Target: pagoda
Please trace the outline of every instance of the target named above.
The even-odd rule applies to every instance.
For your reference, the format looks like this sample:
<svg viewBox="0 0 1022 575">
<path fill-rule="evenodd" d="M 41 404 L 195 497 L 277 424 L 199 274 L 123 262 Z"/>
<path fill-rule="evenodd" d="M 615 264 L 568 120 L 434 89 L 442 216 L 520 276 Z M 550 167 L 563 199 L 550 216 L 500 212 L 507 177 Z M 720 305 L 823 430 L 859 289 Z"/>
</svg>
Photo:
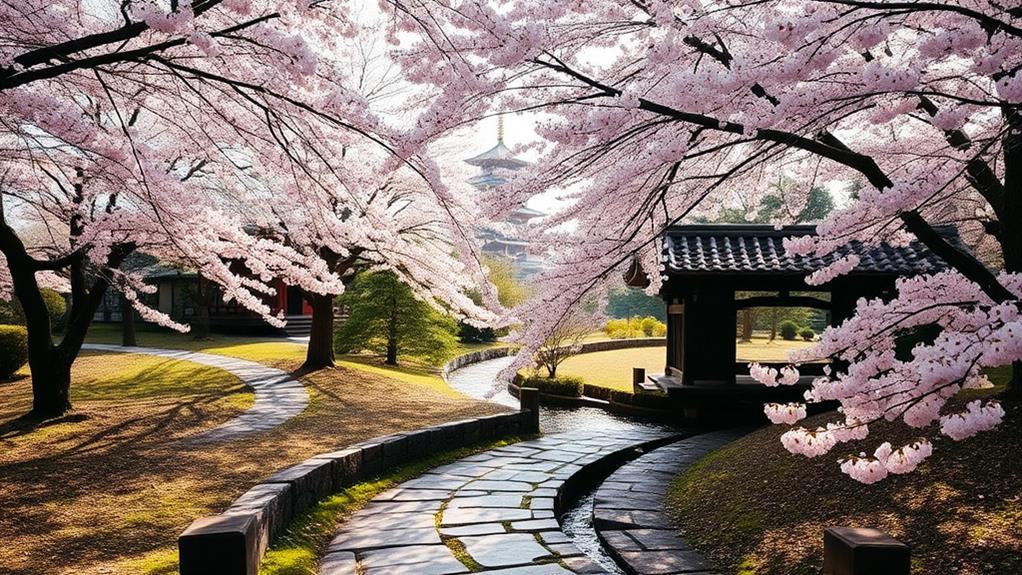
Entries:
<svg viewBox="0 0 1022 575">
<path fill-rule="evenodd" d="M 518 277 L 525 277 L 538 271 L 544 266 L 541 259 L 528 253 L 529 242 L 522 239 L 524 230 L 531 220 L 546 215 L 542 212 L 522 205 L 504 219 L 500 230 L 493 227 L 481 227 L 477 229 L 477 237 L 482 241 L 484 253 L 510 259 Z M 503 116 L 498 118 L 497 142 L 494 147 L 476 156 L 463 161 L 480 169 L 480 173 L 467 181 L 477 189 L 484 192 L 495 189 L 506 182 L 505 178 L 498 174 L 495 170 L 508 170 L 515 171 L 527 166 L 528 162 L 516 158 L 504 142 Z"/>
</svg>

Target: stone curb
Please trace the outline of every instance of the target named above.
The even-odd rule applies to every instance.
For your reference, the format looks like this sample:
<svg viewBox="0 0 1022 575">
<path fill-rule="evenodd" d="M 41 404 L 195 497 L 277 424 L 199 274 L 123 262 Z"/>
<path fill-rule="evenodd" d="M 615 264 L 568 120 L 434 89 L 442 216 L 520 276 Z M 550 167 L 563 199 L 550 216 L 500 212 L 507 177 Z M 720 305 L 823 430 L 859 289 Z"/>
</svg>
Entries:
<svg viewBox="0 0 1022 575">
<path fill-rule="evenodd" d="M 558 575 L 607 573 L 604 569 L 583 554 L 564 533 L 557 517 L 584 486 L 640 453 L 676 441 L 685 434 L 670 432 L 575 432 L 551 435 L 476 454 L 432 470 L 375 497 L 367 506 L 339 528 L 321 563 L 318 575 L 448 575 L 468 573 L 468 567 L 452 550 L 458 546 L 475 562 L 479 573 Z"/>
<path fill-rule="evenodd" d="M 610 555 L 615 559 L 628 575 L 667 575 L 671 574 L 708 575 L 714 573 L 702 555 L 684 541 L 664 514 L 666 493 L 671 482 L 676 476 L 702 456 L 723 446 L 747 433 L 748 428 L 717 431 L 689 437 L 654 450 L 626 464 L 610 475 L 598 489 L 594 505 L 594 526 L 599 538 Z"/>
<path fill-rule="evenodd" d="M 178 537 L 180 575 L 256 575 L 259 562 L 271 542 L 285 530 L 292 520 L 326 497 L 346 487 L 375 476 L 385 470 L 437 453 L 511 435 L 537 433 L 528 410 L 446 423 L 418 430 L 373 438 L 337 451 L 317 455 L 274 474 L 239 497 L 222 514 L 197 519 Z"/>
</svg>

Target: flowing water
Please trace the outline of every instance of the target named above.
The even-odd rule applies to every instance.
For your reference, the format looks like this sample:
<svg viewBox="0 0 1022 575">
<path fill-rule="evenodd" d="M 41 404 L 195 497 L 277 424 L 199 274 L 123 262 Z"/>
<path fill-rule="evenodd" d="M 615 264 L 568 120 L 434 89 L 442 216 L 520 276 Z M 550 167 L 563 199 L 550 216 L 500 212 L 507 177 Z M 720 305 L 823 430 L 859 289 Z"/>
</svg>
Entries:
<svg viewBox="0 0 1022 575">
<path fill-rule="evenodd" d="M 564 408 L 540 407 L 540 428 L 545 433 L 557 433 L 580 429 L 641 429 L 653 431 L 679 430 L 674 426 L 611 413 L 599 408 L 590 407 Z M 593 526 L 593 506 L 597 489 L 605 477 L 600 477 L 584 488 L 575 500 L 567 502 L 560 518 L 562 529 L 578 548 L 611 574 L 623 574 L 622 570 L 607 553 L 599 541 Z M 512 358 L 506 357 L 475 363 L 451 372 L 448 377 L 448 383 L 466 395 L 479 399 L 485 399 L 515 408 L 519 406 L 518 400 L 509 394 L 504 386 L 496 387 L 496 375 L 512 362 Z"/>
</svg>

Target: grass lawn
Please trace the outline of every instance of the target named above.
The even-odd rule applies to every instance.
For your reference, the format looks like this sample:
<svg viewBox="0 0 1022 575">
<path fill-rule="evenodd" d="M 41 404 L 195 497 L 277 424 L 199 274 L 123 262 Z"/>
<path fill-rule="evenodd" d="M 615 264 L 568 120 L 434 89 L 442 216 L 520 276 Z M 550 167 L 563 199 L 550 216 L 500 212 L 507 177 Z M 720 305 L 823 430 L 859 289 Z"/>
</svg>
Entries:
<svg viewBox="0 0 1022 575">
<path fill-rule="evenodd" d="M 587 384 L 632 392 L 632 367 L 645 367 L 647 374 L 664 373 L 665 347 L 643 347 L 581 354 L 567 359 L 558 369 L 558 374 L 582 377 Z M 737 361 L 785 362 L 790 351 L 811 346 L 813 342 L 776 340 L 771 343 L 766 336 L 755 336 L 751 342 L 737 343 Z"/>
<path fill-rule="evenodd" d="M 959 443 L 946 438 L 935 439 L 934 455 L 914 473 L 890 477 L 874 485 L 862 485 L 840 473 L 836 461 L 843 454 L 874 450 L 880 437 L 900 446 L 915 438 L 913 430 L 885 423 L 872 425 L 868 440 L 835 448 L 834 453 L 813 460 L 790 454 L 779 443 L 782 426 L 769 426 L 701 459 L 673 482 L 668 512 L 690 542 L 706 553 L 721 573 L 806 575 L 819 573 L 822 566 L 822 532 L 826 526 L 866 526 L 880 528 L 912 546 L 913 573 L 932 575 L 965 575 L 1022 573 L 1022 459 L 1017 454 L 1022 441 L 1022 407 L 1017 403 L 1004 403 L 1008 415 L 1002 427 Z M 808 419 L 806 428 L 836 419 L 832 412 Z"/>
<path fill-rule="evenodd" d="M 16 418 L 29 409 L 31 398 L 29 378 L 0 383 L 0 507 L 4 513 L 0 526 L 0 572 L 15 574 L 162 575 L 176 573 L 176 536 L 196 517 L 219 512 L 249 487 L 275 471 L 309 457 L 374 436 L 503 411 L 502 407 L 465 398 L 444 385 L 433 367 L 382 368 L 367 358 L 344 358 L 338 367 L 300 375 L 312 398 L 306 411 L 274 430 L 215 446 L 193 447 L 179 441 L 240 413 L 253 399 L 237 379 L 224 372 L 187 363 L 130 354 L 87 354 L 76 364 L 73 391 L 74 410 L 59 422 L 27 429 Z M 250 359 L 296 373 L 304 358 L 304 345 L 277 340 L 225 337 L 202 341 L 171 333 L 139 332 L 139 345 L 206 351 Z M 100 325 L 89 341 L 118 343 L 117 331 Z"/>
<path fill-rule="evenodd" d="M 792 341 L 785 340 L 779 337 L 772 342 L 766 334 L 754 334 L 750 342 L 737 341 L 736 346 L 736 359 L 740 362 L 765 362 L 782 363 L 788 361 L 788 354 L 793 351 L 807 348 L 813 346 L 815 342 L 808 342 L 800 339 Z"/>
<path fill-rule="evenodd" d="M 662 373 L 664 369 L 665 355 L 665 347 L 643 347 L 581 354 L 568 358 L 558 367 L 558 375 L 579 376 L 588 384 L 632 392 L 632 367 L 646 367 L 647 374 Z"/>
</svg>

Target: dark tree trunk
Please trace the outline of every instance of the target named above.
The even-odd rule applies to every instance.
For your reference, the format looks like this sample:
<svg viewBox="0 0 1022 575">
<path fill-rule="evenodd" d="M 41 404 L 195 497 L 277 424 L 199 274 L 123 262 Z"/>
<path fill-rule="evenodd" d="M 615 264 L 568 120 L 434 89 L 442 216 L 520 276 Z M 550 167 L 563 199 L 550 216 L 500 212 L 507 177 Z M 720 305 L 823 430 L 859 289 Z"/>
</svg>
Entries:
<svg viewBox="0 0 1022 575">
<path fill-rule="evenodd" d="M 210 318 L 208 306 L 198 303 L 195 307 L 195 314 L 193 320 L 189 323 L 193 339 L 199 340 L 208 338 L 210 333 Z"/>
<path fill-rule="evenodd" d="M 200 275 L 197 279 L 195 286 L 188 293 L 195 311 L 192 321 L 189 322 L 193 339 L 198 340 L 208 339 L 210 332 L 210 319 L 209 308 L 212 303 L 212 298 L 214 286 Z"/>
<path fill-rule="evenodd" d="M 752 309 L 747 308 L 742 310 L 742 323 L 741 342 L 750 342 L 752 338 L 754 323 L 754 314 Z"/>
<path fill-rule="evenodd" d="M 71 408 L 70 395 L 70 371 L 72 361 L 68 361 L 57 347 L 49 346 L 43 350 L 30 348 L 29 359 L 32 380 L 33 400 L 32 416 L 44 419 L 62 416 L 65 412 Z"/>
<path fill-rule="evenodd" d="M 309 369 L 317 369 L 335 366 L 334 343 L 334 328 L 333 295 L 312 294 L 311 298 L 312 316 L 312 322 L 306 360 L 302 368 Z"/>
<path fill-rule="evenodd" d="M 122 295 L 120 299 L 122 335 L 122 346 L 127 347 L 133 347 L 137 346 L 135 325 L 134 320 L 134 313 L 132 307 L 127 298 Z"/>
<path fill-rule="evenodd" d="M 387 346 L 385 363 L 389 365 L 398 365 L 397 361 L 398 347 L 398 313 L 396 296 L 392 296 L 391 305 L 391 312 L 389 320 Z"/>
<path fill-rule="evenodd" d="M 999 216 L 1001 233 L 999 238 L 1002 250 L 1006 272 L 1022 273 L 1022 164 L 1022 113 L 1016 110 L 1008 110 L 1005 115 L 1011 129 L 1006 131 L 1004 139 L 1004 188 L 1002 212 Z M 1012 376 L 1005 395 L 1017 399 L 1022 399 L 1022 361 L 1015 361 L 1012 365 Z"/>
</svg>

